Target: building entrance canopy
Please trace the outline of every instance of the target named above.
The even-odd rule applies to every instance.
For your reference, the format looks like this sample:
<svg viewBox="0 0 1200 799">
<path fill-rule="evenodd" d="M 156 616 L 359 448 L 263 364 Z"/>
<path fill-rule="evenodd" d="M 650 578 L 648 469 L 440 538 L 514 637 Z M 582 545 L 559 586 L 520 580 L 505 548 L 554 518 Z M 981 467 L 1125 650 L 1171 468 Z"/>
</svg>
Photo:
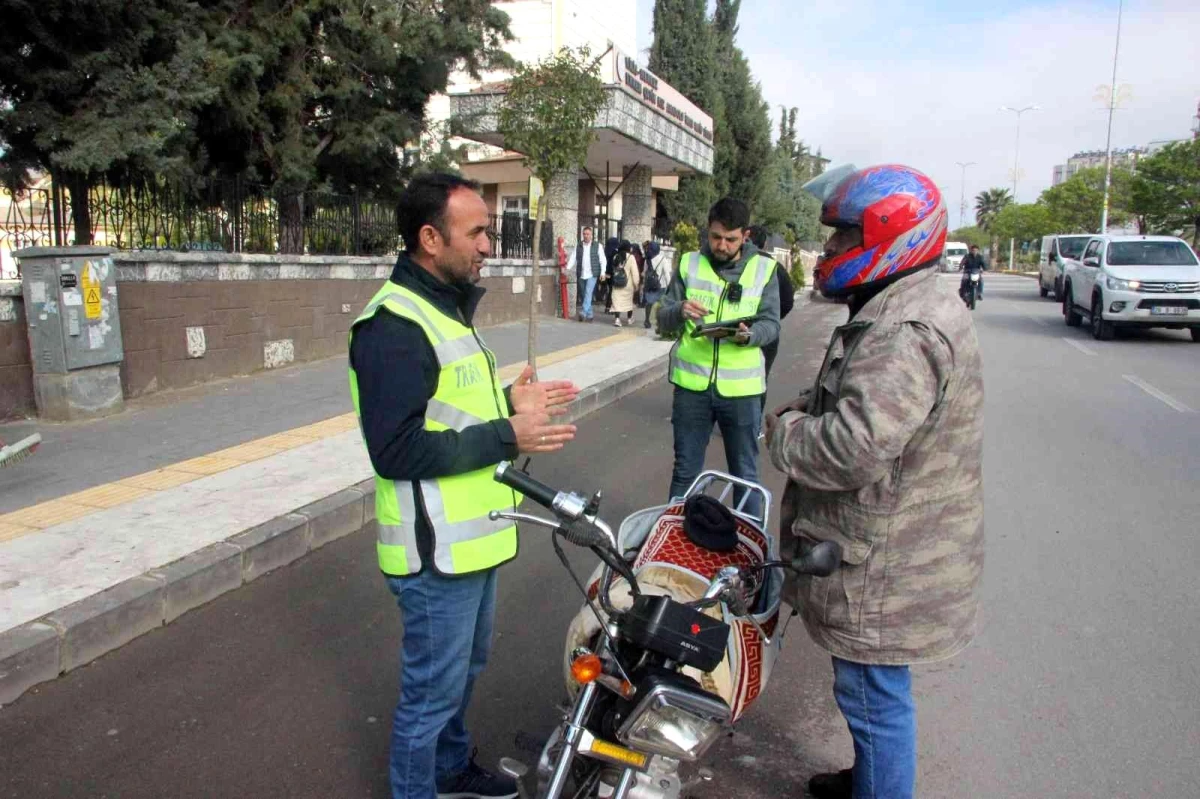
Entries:
<svg viewBox="0 0 1200 799">
<path fill-rule="evenodd" d="M 597 135 L 584 166 L 592 174 L 621 173 L 637 166 L 647 168 L 655 175 L 711 174 L 713 166 L 713 144 L 712 119 L 677 91 L 614 48 L 605 56 L 601 66 L 607 100 L 594 125 Z M 504 95 L 503 86 L 491 85 L 473 91 L 450 95 L 452 116 L 456 119 L 461 136 L 504 149 L 503 137 L 498 130 L 498 116 Z"/>
</svg>

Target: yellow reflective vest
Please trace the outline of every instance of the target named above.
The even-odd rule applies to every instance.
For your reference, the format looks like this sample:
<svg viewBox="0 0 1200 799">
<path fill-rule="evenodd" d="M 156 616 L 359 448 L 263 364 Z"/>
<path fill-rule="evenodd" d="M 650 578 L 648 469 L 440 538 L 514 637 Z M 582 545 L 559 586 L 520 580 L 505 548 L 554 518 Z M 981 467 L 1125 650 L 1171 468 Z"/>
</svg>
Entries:
<svg viewBox="0 0 1200 799">
<path fill-rule="evenodd" d="M 430 564 L 423 562 L 422 552 L 432 553 L 432 565 L 438 573 L 451 576 L 491 569 L 513 559 L 517 553 L 517 529 L 511 521 L 489 521 L 489 511 L 513 511 L 518 501 L 513 491 L 493 479 L 494 466 L 467 473 L 418 481 L 395 481 L 376 475 L 377 550 L 380 569 L 389 576 L 414 575 Z M 507 402 L 496 374 L 493 354 L 483 346 L 472 328 L 440 311 L 434 304 L 402 285 L 389 281 L 382 287 L 350 328 L 351 344 L 357 325 L 372 318 L 381 308 L 422 328 L 435 353 L 440 369 L 437 391 L 428 403 L 424 424 L 428 431 L 460 430 L 508 416 Z M 417 532 L 418 502 L 422 505 L 434 539 L 419 546 Z M 348 375 L 355 411 L 361 416 L 357 378 L 352 364 Z"/>
<path fill-rule="evenodd" d="M 766 390 L 765 358 L 760 347 L 738 345 L 731 336 L 715 341 L 706 336 L 692 337 L 698 323 L 688 319 L 685 323 L 682 335 L 671 350 L 669 381 L 678 387 L 694 391 L 706 391 L 715 384 L 716 391 L 721 397 L 732 398 L 762 395 Z M 731 284 L 720 278 L 703 253 L 693 252 L 684 255 L 679 264 L 680 275 L 686 288 L 685 299 L 699 302 L 709 309 L 709 314 L 701 321 L 708 323 L 757 315 L 763 292 L 774 276 L 775 261 L 762 255 L 751 256 L 737 283 L 741 286 L 741 301 L 734 303 L 728 297 Z"/>
</svg>

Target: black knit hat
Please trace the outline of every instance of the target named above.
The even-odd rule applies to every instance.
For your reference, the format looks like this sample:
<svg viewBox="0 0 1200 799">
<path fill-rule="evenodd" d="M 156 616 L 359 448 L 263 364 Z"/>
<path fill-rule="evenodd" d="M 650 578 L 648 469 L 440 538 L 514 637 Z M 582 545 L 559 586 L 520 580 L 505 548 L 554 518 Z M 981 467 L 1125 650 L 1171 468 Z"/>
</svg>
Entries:
<svg viewBox="0 0 1200 799">
<path fill-rule="evenodd" d="M 701 493 L 691 497 L 686 501 L 684 511 L 684 531 L 688 538 L 696 545 L 709 550 L 721 552 L 734 551 L 738 542 L 736 521 L 730 509 L 713 497 Z"/>
</svg>

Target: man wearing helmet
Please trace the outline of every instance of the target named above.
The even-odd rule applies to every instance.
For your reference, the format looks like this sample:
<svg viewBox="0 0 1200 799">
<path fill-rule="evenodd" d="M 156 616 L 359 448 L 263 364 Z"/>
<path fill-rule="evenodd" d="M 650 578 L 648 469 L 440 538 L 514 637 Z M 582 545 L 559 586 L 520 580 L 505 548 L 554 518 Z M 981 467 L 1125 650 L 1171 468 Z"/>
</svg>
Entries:
<svg viewBox="0 0 1200 799">
<path fill-rule="evenodd" d="M 782 503 L 781 548 L 786 557 L 824 540 L 841 546 L 842 564 L 830 577 L 799 577 L 789 588 L 789 601 L 799 609 L 812 639 L 833 656 L 834 694 L 855 742 L 854 769 L 814 776 L 808 787 L 815 797 L 907 799 L 915 794 L 916 727 L 909 666 L 948 658 L 967 646 L 974 634 L 984 550 L 982 473 L 983 403 L 982 366 L 974 327 L 954 289 L 939 282 L 936 266 L 945 244 L 947 213 L 938 189 L 928 177 L 908 167 L 888 165 L 859 170 L 847 166 L 818 177 L 805 187 L 822 200 L 821 222 L 835 229 L 816 272 L 823 295 L 849 300 L 850 320 L 836 331 L 814 386 L 766 418 L 771 462 L 788 477 Z"/>
</svg>

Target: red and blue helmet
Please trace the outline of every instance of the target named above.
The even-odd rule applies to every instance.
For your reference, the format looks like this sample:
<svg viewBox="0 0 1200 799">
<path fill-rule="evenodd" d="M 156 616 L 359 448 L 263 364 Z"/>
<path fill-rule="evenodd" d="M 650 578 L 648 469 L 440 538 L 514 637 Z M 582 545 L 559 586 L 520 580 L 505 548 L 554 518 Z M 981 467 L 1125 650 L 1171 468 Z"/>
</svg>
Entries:
<svg viewBox="0 0 1200 799">
<path fill-rule="evenodd" d="M 886 280 L 890 280 L 932 264 L 942 255 L 947 233 L 947 213 L 940 191 L 930 178 L 915 169 L 900 165 L 883 165 L 860 169 L 847 165 L 825 173 L 806 184 L 804 189 L 822 201 L 820 221 L 824 225 L 837 228 L 862 227 L 863 245 L 835 257 L 822 259 L 816 268 L 815 283 L 823 295 L 830 297 L 845 296 Z"/>
</svg>

